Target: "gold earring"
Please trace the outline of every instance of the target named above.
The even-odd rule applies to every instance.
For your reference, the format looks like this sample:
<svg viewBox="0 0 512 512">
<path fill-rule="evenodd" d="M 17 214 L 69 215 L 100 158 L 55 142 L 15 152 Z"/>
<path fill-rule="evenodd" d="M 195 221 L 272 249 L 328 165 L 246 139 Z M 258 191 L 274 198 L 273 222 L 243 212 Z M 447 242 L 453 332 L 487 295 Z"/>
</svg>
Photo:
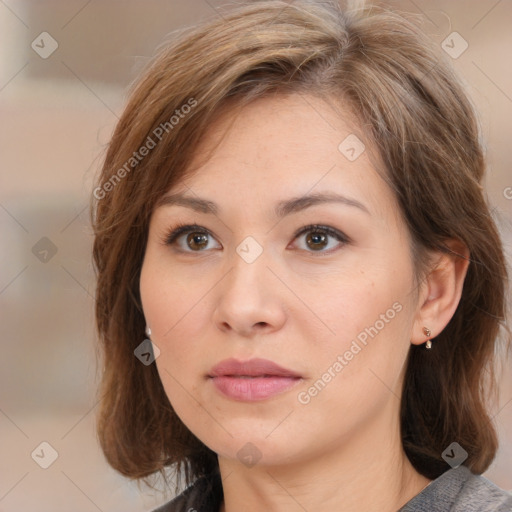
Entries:
<svg viewBox="0 0 512 512">
<path fill-rule="evenodd" d="M 431 330 L 426 327 L 424 327 L 423 330 L 424 334 L 429 338 L 430 338 L 431 334 Z M 432 343 L 430 339 L 428 339 L 426 342 L 426 347 L 427 349 L 431 349 L 432 345 Z"/>
</svg>

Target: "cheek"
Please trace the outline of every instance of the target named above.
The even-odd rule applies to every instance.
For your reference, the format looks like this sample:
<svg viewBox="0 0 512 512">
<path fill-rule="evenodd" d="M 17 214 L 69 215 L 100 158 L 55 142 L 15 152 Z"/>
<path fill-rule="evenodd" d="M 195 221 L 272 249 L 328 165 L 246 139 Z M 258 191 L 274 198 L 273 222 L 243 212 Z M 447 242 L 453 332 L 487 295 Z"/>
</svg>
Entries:
<svg viewBox="0 0 512 512">
<path fill-rule="evenodd" d="M 369 381 L 377 379 L 376 375 L 392 386 L 396 384 L 410 345 L 409 338 L 412 321 L 413 279 L 409 261 L 404 259 L 399 272 L 393 269 L 398 267 L 381 259 L 351 273 L 333 277 L 330 281 L 330 286 L 322 301 L 321 315 L 332 334 L 327 333 L 320 341 L 314 364 L 317 378 L 329 371 L 337 376 L 331 381 L 338 383 L 328 387 L 334 389 L 338 385 L 355 391 L 355 397 L 370 392 Z M 328 374 L 321 380 L 329 380 Z M 342 361 L 337 360 L 340 355 Z"/>
<path fill-rule="evenodd" d="M 169 399 L 174 406 L 183 400 L 183 406 L 189 408 L 193 403 L 187 393 L 194 393 L 198 377 L 210 369 L 201 365 L 205 358 L 205 347 L 200 344 L 208 327 L 208 315 L 205 309 L 206 301 L 205 296 L 212 285 L 207 279 L 196 278 L 192 280 L 174 271 L 171 266 L 148 253 L 141 271 L 140 286 L 141 300 L 146 321 L 152 330 L 151 338 L 161 353 L 156 360 L 157 369 Z"/>
<path fill-rule="evenodd" d="M 380 411 L 399 403 L 397 399 L 400 394 L 401 372 L 410 346 L 407 333 L 410 321 L 410 309 L 403 296 L 397 301 L 398 289 L 386 297 L 379 294 L 370 295 L 360 292 L 355 292 L 349 296 L 338 299 L 338 305 L 346 307 L 342 314 L 331 316 L 331 324 L 336 332 L 336 336 L 325 336 L 316 351 L 309 351 L 311 370 L 310 378 L 296 394 L 297 418 L 307 431 L 324 433 L 325 438 L 350 436 L 378 416 Z M 283 430 L 283 438 L 294 433 Z"/>
<path fill-rule="evenodd" d="M 359 267 L 353 270 L 330 274 L 328 285 L 323 287 L 322 294 L 318 294 L 317 300 L 310 298 L 312 306 L 318 308 L 326 324 L 330 326 L 335 333 L 336 338 L 345 339 L 347 335 L 354 336 L 367 330 L 376 324 L 379 331 L 388 330 L 388 325 L 396 323 L 395 318 L 401 316 L 397 310 L 402 309 L 409 298 L 412 286 L 407 267 L 407 262 L 402 266 L 403 272 L 397 272 L 394 265 L 378 260 L 370 260 L 359 263 Z"/>
<path fill-rule="evenodd" d="M 196 278 L 191 280 L 175 269 L 166 259 L 150 250 L 146 256 L 141 270 L 140 285 L 140 291 L 143 310 L 146 321 L 152 330 L 152 338 L 166 344 L 175 338 L 174 333 L 182 327 L 188 320 L 200 311 L 201 299 L 209 287 L 204 280 Z"/>
</svg>

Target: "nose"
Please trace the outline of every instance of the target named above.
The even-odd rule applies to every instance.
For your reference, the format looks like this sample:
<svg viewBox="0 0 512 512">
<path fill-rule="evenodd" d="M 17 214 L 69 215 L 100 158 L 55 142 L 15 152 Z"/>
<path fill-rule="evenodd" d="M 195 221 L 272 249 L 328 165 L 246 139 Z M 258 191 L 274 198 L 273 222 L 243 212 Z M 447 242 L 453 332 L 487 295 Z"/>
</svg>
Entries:
<svg viewBox="0 0 512 512">
<path fill-rule="evenodd" d="M 282 285 L 271 270 L 267 266 L 267 261 L 262 255 L 255 261 L 251 263 L 245 261 L 236 253 L 233 258 L 233 264 L 229 272 L 217 287 L 215 308 L 213 312 L 213 322 L 221 331 L 234 333 L 244 337 L 250 337 L 258 334 L 269 333 L 281 329 L 286 320 L 286 310 L 283 303 L 285 296 Z"/>
</svg>

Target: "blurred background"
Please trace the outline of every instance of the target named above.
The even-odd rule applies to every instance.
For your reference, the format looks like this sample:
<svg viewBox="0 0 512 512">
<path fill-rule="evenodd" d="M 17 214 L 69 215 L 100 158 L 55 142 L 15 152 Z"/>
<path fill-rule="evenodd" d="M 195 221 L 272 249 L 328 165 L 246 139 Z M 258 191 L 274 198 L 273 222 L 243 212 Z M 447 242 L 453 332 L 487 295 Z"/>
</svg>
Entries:
<svg viewBox="0 0 512 512">
<path fill-rule="evenodd" d="M 93 309 L 94 283 L 90 252 L 92 241 L 88 209 L 93 177 L 100 167 L 106 145 L 125 102 L 127 88 L 169 32 L 207 18 L 221 16 L 229 3 L 211 0 L 154 0 L 136 1 L 106 0 L 0 0 L 0 234 L 1 240 L 0 301 L 0 511 L 74 512 L 104 511 L 145 512 L 172 496 L 140 487 L 116 474 L 106 463 L 97 444 L 94 426 L 97 377 Z M 428 1 L 391 0 L 377 3 L 422 17 L 424 29 L 452 59 L 479 111 L 488 153 L 487 194 L 504 239 L 509 259 L 512 235 L 512 154 L 510 140 L 512 124 L 512 68 L 509 60 L 512 49 L 512 2 L 503 0 Z M 512 490 L 512 363 L 505 360 L 500 401 L 494 413 L 501 441 L 499 454 L 485 476 L 504 489 Z"/>
</svg>

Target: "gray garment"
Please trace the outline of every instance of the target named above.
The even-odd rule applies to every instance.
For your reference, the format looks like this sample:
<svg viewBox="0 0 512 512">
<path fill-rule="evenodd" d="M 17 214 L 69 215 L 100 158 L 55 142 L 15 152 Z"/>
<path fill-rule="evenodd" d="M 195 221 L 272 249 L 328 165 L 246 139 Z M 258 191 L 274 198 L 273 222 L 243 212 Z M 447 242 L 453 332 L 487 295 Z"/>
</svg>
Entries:
<svg viewBox="0 0 512 512">
<path fill-rule="evenodd" d="M 398 512 L 512 512 L 512 493 L 503 490 L 481 475 L 474 475 L 466 466 L 462 466 L 448 470 L 432 482 L 417 495 L 401 508 Z M 218 473 L 211 478 L 204 477 L 199 479 L 175 499 L 159 508 L 153 512 L 218 512 L 223 496 L 222 487 L 220 478 Z"/>
<path fill-rule="evenodd" d="M 512 494 L 501 489 L 481 475 L 475 475 L 465 466 L 461 465 L 457 468 L 449 470 L 433 481 L 421 492 L 401 508 L 398 512 L 512 512 Z"/>
</svg>

